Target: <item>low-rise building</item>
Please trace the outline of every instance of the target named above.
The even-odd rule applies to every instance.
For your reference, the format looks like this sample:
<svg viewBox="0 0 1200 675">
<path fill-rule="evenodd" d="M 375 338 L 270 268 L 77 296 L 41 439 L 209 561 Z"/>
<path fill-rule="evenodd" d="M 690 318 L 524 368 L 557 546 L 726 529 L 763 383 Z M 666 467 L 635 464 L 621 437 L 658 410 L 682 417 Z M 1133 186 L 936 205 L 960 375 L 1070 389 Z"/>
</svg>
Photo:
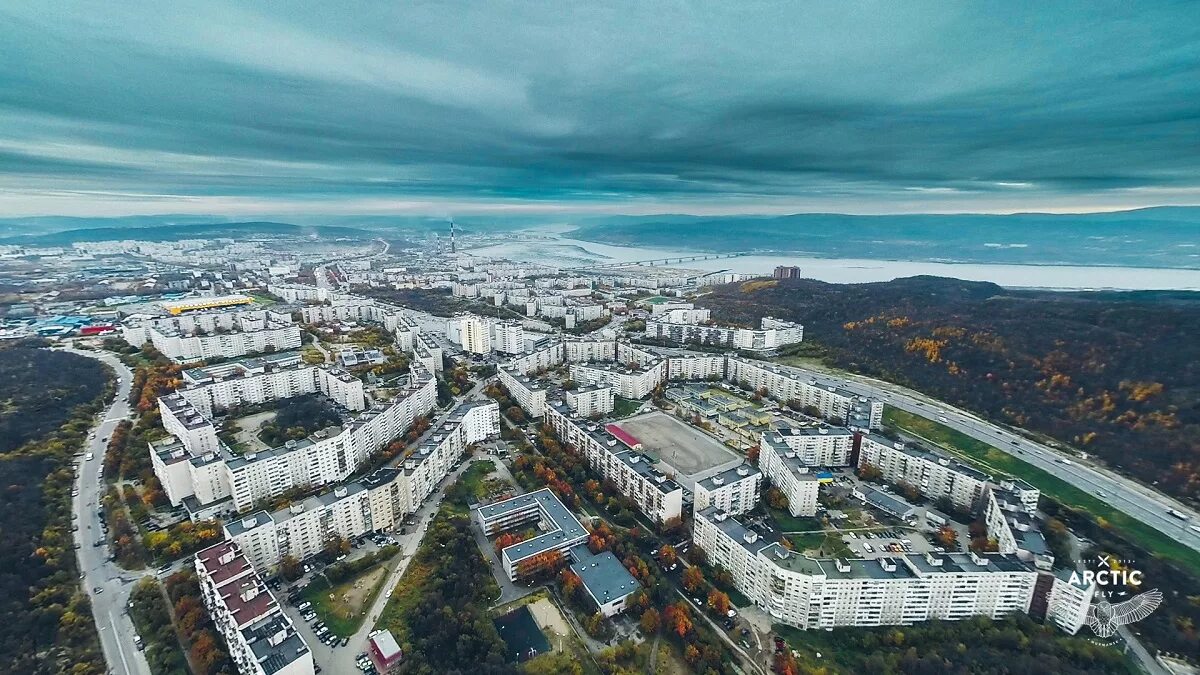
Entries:
<svg viewBox="0 0 1200 675">
<path fill-rule="evenodd" d="M 571 549 L 586 542 L 588 534 L 580 522 L 548 487 L 539 490 L 475 508 L 472 512 L 472 516 L 485 535 L 489 537 L 514 528 L 535 524 L 540 534 L 532 538 L 501 549 L 500 556 L 510 581 L 533 573 L 558 556 L 570 560 Z"/>
<path fill-rule="evenodd" d="M 605 551 L 593 556 L 584 545 L 572 549 L 572 556 L 575 561 L 570 568 L 580 579 L 583 587 L 601 614 L 606 617 L 612 617 L 624 611 L 628 599 L 642 587 L 611 551 Z"/>
</svg>

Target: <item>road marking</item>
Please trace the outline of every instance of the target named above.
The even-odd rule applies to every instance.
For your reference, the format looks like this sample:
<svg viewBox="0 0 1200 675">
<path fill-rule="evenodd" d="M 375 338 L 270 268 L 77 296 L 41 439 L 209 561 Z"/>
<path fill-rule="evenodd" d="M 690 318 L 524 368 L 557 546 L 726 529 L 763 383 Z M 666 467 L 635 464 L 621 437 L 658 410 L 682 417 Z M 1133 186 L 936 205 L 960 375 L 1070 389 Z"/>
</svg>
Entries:
<svg viewBox="0 0 1200 675">
<path fill-rule="evenodd" d="M 124 668 L 127 675 L 131 674 L 128 662 L 124 654 L 119 634 L 117 630 L 116 621 L 111 610 L 108 612 L 111 626 L 112 625 L 118 651 L 120 657 Z"/>
</svg>

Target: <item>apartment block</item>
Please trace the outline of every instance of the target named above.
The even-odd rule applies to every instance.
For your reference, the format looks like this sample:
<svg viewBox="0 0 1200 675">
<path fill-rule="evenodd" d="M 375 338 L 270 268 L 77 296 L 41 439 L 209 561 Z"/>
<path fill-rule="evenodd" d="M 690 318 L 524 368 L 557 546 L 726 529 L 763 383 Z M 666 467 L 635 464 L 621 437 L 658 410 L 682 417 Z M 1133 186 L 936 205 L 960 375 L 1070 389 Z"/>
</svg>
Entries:
<svg viewBox="0 0 1200 675">
<path fill-rule="evenodd" d="M 743 514 L 753 509 L 758 504 L 763 475 L 757 468 L 749 464 L 744 464 L 696 481 L 694 488 L 694 508 L 700 510 L 711 507 L 715 507 L 729 514 Z"/>
<path fill-rule="evenodd" d="M 1040 573 L 1013 555 L 960 553 L 891 556 L 877 559 L 816 559 L 796 554 L 714 507 L 696 512 L 693 542 L 707 553 L 710 563 L 730 570 L 736 588 L 777 621 L 803 629 L 831 629 L 850 626 L 904 625 L 931 620 L 960 620 L 979 615 L 995 619 L 1030 610 Z"/>
<path fill-rule="evenodd" d="M 772 444 L 782 443 L 793 456 L 803 465 L 814 467 L 842 467 L 849 466 L 854 443 L 854 434 L 844 427 L 831 427 L 824 424 L 799 422 L 789 427 L 782 427 L 764 434 L 759 443 L 765 449 L 768 435 Z"/>
<path fill-rule="evenodd" d="M 583 385 L 571 390 L 563 390 L 563 400 L 572 411 L 575 416 L 581 418 L 587 418 L 595 416 L 604 416 L 613 412 L 615 403 L 615 394 L 612 386 L 602 385 Z"/>
<path fill-rule="evenodd" d="M 990 481 L 989 476 L 963 463 L 925 449 L 891 441 L 882 437 L 865 435 L 861 438 L 858 459 L 858 467 L 869 465 L 879 469 L 885 481 L 895 484 L 906 484 L 914 487 L 924 496 L 932 500 L 946 498 L 959 509 L 968 512 L 973 512 L 982 506 L 984 491 Z"/>
<path fill-rule="evenodd" d="M 779 366 L 767 363 L 728 355 L 726 366 L 726 380 L 754 390 L 764 389 L 769 397 L 777 400 L 815 409 L 816 413 L 826 420 L 838 420 L 850 427 L 864 429 L 877 429 L 882 426 L 883 402 L 858 396 L 852 392 L 833 385 L 823 384 L 814 379 L 801 377 Z"/>
<path fill-rule="evenodd" d="M 713 355 L 694 355 L 678 356 L 672 355 L 667 359 L 668 365 L 668 379 L 673 380 L 703 380 L 723 378 L 725 370 L 725 357 Z"/>
<path fill-rule="evenodd" d="M 816 465 L 806 461 L 777 434 L 763 434 L 760 440 L 759 466 L 773 484 L 787 497 L 789 510 L 792 516 L 814 516 L 817 508 L 819 491 L 819 481 L 812 468 Z"/>
<path fill-rule="evenodd" d="M 235 542 L 225 541 L 198 552 L 195 557 L 195 566 L 204 603 L 229 649 L 230 657 L 241 675 L 314 675 L 315 667 L 311 650 Z"/>
<path fill-rule="evenodd" d="M 232 358 L 254 353 L 298 349 L 301 345 L 300 328 L 292 323 L 290 312 L 277 312 L 270 310 L 237 311 L 192 313 L 135 323 L 122 327 L 122 336 L 134 346 L 141 346 L 149 342 L 161 353 L 175 361 L 182 363 L 217 358 Z"/>
<path fill-rule="evenodd" d="M 623 364 L 609 363 L 573 363 L 570 370 L 571 379 L 581 384 L 593 386 L 611 386 L 617 396 L 628 399 L 642 399 L 647 397 L 666 380 L 667 364 L 666 360 L 660 360 L 654 363 L 635 370 Z"/>
<path fill-rule="evenodd" d="M 544 413 L 547 397 L 547 392 L 545 384 L 524 374 L 520 369 L 510 365 L 504 365 L 497 370 L 498 380 L 505 388 L 513 399 L 524 409 L 531 418 L 540 418 Z"/>
<path fill-rule="evenodd" d="M 183 385 L 177 392 L 189 401 L 203 416 L 212 417 L 215 411 L 314 393 L 322 393 L 349 410 L 361 410 L 365 408 L 365 396 L 362 381 L 343 370 L 323 365 L 303 364 L 299 352 L 292 351 L 189 369 L 182 372 Z"/>
</svg>

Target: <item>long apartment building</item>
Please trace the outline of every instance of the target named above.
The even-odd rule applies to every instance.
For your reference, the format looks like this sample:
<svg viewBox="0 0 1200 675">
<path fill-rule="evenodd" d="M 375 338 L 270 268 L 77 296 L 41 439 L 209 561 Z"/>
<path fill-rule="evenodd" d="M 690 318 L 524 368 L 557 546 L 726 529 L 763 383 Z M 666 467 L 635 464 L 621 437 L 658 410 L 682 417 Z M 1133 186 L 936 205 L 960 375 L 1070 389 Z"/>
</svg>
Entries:
<svg viewBox="0 0 1200 675">
<path fill-rule="evenodd" d="M 681 517 L 683 508 L 683 491 L 681 486 L 652 465 L 650 459 L 638 451 L 640 447 L 635 440 L 618 430 L 601 427 L 589 421 L 576 419 L 567 405 L 556 402 L 547 405 L 545 420 L 555 431 L 563 442 L 573 444 L 584 457 L 593 471 L 616 488 L 620 493 L 634 502 L 642 512 L 655 522 L 665 522 Z"/>
<path fill-rule="evenodd" d="M 974 512 L 982 505 L 985 490 L 991 481 L 990 476 L 961 462 L 925 449 L 873 435 L 862 435 L 860 442 L 858 461 L 859 468 L 867 465 L 880 469 L 884 481 L 894 484 L 906 484 L 914 487 L 923 495 L 932 500 L 946 498 L 961 511 Z"/>
<path fill-rule="evenodd" d="M 676 320 L 697 318 L 696 310 L 679 310 L 656 315 L 646 321 L 646 333 L 648 337 L 684 344 L 691 343 L 712 346 L 720 346 L 749 351 L 766 351 L 803 341 L 803 325 L 764 316 L 760 329 L 716 326 Z"/>
<path fill-rule="evenodd" d="M 230 657 L 241 675 L 312 675 L 316 672 L 313 656 L 309 647 L 273 596 L 251 562 L 246 559 L 236 541 L 224 541 L 196 553 L 194 562 L 203 601 L 214 623 L 228 647 Z"/>
<path fill-rule="evenodd" d="M 394 529 L 407 515 L 416 511 L 462 458 L 469 445 L 499 435 L 499 411 L 496 402 L 465 403 L 456 408 L 444 424 L 397 466 L 379 469 L 361 480 L 341 484 L 327 492 L 307 498 L 271 513 L 261 510 L 224 524 L 227 537 L 237 542 L 257 568 L 274 572 L 285 555 L 302 560 L 321 552 L 329 541 L 337 537 L 351 539 L 372 531 Z"/>
<path fill-rule="evenodd" d="M 175 361 L 184 363 L 215 358 L 233 358 L 253 353 L 298 349 L 301 345 L 301 333 L 299 327 L 292 323 L 291 313 L 266 309 L 258 310 L 201 312 L 141 321 L 122 327 L 122 337 L 132 345 L 140 347 L 149 342 L 161 353 Z"/>
<path fill-rule="evenodd" d="M 1043 619 L 1070 626 L 1079 613 L 1066 602 L 1049 603 L 1055 576 L 1047 573 L 1046 582 L 1039 585 L 1042 573 L 1013 555 L 961 553 L 902 555 L 873 559 L 816 559 L 796 554 L 714 507 L 695 512 L 693 543 L 706 551 L 709 562 L 731 571 L 736 588 L 776 621 L 802 629 L 831 629 L 854 626 L 906 625 L 931 620 L 961 620 L 980 615 L 997 619 L 1019 612 L 1028 614 L 1032 606 L 1047 607 Z"/>
<path fill-rule="evenodd" d="M 720 379 L 724 378 L 726 357 L 722 355 L 696 354 L 673 355 L 668 358 L 668 380 L 699 380 Z"/>
<path fill-rule="evenodd" d="M 182 372 L 183 386 L 176 390 L 204 416 L 211 417 L 215 411 L 316 393 L 324 395 L 348 410 L 357 411 L 366 408 L 366 400 L 362 381 L 342 369 L 321 364 L 303 364 L 299 351 L 292 351 L 189 369 Z"/>
<path fill-rule="evenodd" d="M 194 514 L 207 511 L 210 505 L 228 498 L 232 501 L 223 511 L 245 511 L 257 503 L 296 487 L 312 487 L 344 480 L 378 450 L 411 427 L 416 418 L 432 411 L 436 404 L 436 381 L 426 370 L 415 366 L 409 386 L 396 392 L 391 399 L 378 402 L 345 424 L 318 431 L 307 438 L 268 450 L 237 455 L 218 440 L 212 422 L 179 392 L 158 399 L 164 428 L 179 440 L 178 444 L 151 444 L 150 451 L 153 468 L 172 504 L 186 503 Z"/>
<path fill-rule="evenodd" d="M 814 408 L 822 418 L 842 420 L 848 426 L 866 429 L 879 429 L 882 425 L 883 403 L 877 400 L 865 398 L 833 385 L 821 383 L 814 379 L 799 376 L 783 368 L 766 362 L 728 355 L 726 363 L 726 380 L 753 389 L 764 389 L 769 397 L 782 402 L 795 402 L 800 406 Z"/>
<path fill-rule="evenodd" d="M 657 387 L 665 382 L 667 371 L 667 360 L 663 359 L 635 369 L 629 368 L 627 364 L 593 362 L 572 364 L 570 371 L 570 378 L 581 384 L 593 386 L 611 386 L 616 395 L 628 399 L 641 399 L 650 395 Z"/>
<path fill-rule="evenodd" d="M 781 443 L 804 465 L 815 467 L 843 467 L 850 466 L 855 440 L 855 434 L 845 427 L 833 427 L 825 424 L 813 422 L 798 422 L 789 427 L 781 427 L 762 435 L 769 438 L 772 443 Z"/>
<path fill-rule="evenodd" d="M 500 556 L 510 580 L 515 581 L 525 573 L 534 571 L 538 557 L 555 551 L 570 561 L 573 547 L 584 545 L 589 534 L 580 522 L 548 487 L 539 490 L 474 508 L 472 517 L 485 536 L 492 536 L 508 530 L 533 526 L 540 533 L 533 537 L 502 549 Z"/>
</svg>

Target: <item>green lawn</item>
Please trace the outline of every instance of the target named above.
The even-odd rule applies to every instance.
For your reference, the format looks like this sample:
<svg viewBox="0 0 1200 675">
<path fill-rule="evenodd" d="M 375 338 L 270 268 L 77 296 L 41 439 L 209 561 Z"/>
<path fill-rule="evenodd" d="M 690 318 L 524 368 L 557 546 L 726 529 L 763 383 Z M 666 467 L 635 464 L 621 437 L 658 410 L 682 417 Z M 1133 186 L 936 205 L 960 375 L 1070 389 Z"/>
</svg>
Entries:
<svg viewBox="0 0 1200 675">
<path fill-rule="evenodd" d="M 770 515 L 782 532 L 805 532 L 823 530 L 823 525 L 816 518 L 808 517 L 793 517 L 788 511 L 769 508 L 767 508 Z"/>
<path fill-rule="evenodd" d="M 1007 474 L 1024 479 L 1047 495 L 1063 504 L 1089 513 L 1153 553 L 1183 563 L 1194 571 L 1200 572 L 1200 553 L 1159 531 L 1112 507 L 1093 495 L 1072 485 L 1048 472 L 1033 466 L 1010 454 L 939 423 L 887 405 L 884 415 L 885 425 L 904 430 L 928 440 L 962 457 L 968 462 L 995 473 Z"/>
<path fill-rule="evenodd" d="M 311 602 L 320 620 L 324 621 L 330 630 L 339 637 L 351 636 L 359 629 L 365 618 L 365 611 L 375 599 L 387 577 L 387 569 L 381 565 L 375 565 L 356 576 L 332 588 L 324 577 L 316 578 L 303 593 L 304 598 Z M 348 594 L 354 599 L 350 603 L 345 600 Z M 355 584 L 360 582 L 365 585 L 355 589 Z"/>
<path fill-rule="evenodd" d="M 642 405 L 644 401 L 627 399 L 618 396 L 615 397 L 613 417 L 619 418 L 628 417 L 637 411 Z"/>
</svg>

